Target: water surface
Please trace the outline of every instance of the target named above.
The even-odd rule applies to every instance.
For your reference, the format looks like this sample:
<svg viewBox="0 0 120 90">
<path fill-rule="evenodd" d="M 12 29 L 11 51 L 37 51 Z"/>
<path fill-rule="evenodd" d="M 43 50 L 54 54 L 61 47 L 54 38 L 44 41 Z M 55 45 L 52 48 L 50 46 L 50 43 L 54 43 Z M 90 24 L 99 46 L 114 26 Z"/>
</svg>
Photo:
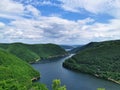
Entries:
<svg viewBox="0 0 120 90">
<path fill-rule="evenodd" d="M 97 88 L 105 88 L 105 90 L 120 90 L 120 85 L 117 84 L 112 82 L 96 78 L 96 77 L 90 75 L 79 73 L 69 70 L 68 70 L 63 67 L 62 66 L 63 61 L 71 56 L 67 56 L 67 57 L 55 59 L 52 61 L 44 61 L 40 63 L 36 64 L 32 64 L 33 67 L 41 73 L 41 79 L 37 81 L 47 84 L 48 88 L 51 90 L 51 84 L 53 79 L 60 79 L 63 85 L 64 83 L 67 87 L 67 90 L 97 90 Z"/>
</svg>

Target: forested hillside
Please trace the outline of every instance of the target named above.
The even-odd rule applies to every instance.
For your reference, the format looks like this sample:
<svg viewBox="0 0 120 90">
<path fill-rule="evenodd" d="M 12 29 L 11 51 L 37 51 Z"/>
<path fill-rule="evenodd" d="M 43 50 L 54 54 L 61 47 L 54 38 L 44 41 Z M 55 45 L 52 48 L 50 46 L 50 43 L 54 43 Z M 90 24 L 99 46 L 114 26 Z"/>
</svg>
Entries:
<svg viewBox="0 0 120 90">
<path fill-rule="evenodd" d="M 115 82 L 120 83 L 120 40 L 115 40 L 117 41 L 111 41 L 97 42 L 93 42 L 86 45 L 80 48 L 79 47 L 79 51 L 77 51 L 77 54 L 71 58 L 67 60 L 63 63 L 63 66 L 69 69 L 74 70 L 80 72 L 88 73 L 89 74 L 102 78 L 114 81 Z"/>
<path fill-rule="evenodd" d="M 54 44 L 29 44 L 17 43 L 14 43 L 10 44 L 0 44 L 0 48 L 2 48 L 9 52 L 10 53 L 15 55 L 23 60 L 28 62 L 31 63 L 41 59 L 53 58 L 54 57 L 61 56 L 67 54 L 67 52 L 59 46 Z"/>
<path fill-rule="evenodd" d="M 47 90 L 46 86 L 42 84 L 34 83 L 31 81 L 35 78 L 39 78 L 40 76 L 40 74 L 36 71 L 28 64 L 22 60 L 11 54 L 1 49 L 0 50 L 0 90 L 32 90 L 30 89 L 35 90 Z"/>
</svg>

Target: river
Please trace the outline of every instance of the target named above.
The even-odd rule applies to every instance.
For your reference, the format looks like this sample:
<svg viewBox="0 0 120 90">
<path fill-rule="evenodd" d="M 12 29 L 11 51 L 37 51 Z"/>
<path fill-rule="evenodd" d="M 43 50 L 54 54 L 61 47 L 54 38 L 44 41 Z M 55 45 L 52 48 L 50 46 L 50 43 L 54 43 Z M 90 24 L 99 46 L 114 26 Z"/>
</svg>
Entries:
<svg viewBox="0 0 120 90">
<path fill-rule="evenodd" d="M 63 64 L 64 60 L 70 57 L 72 57 L 70 56 L 72 55 L 61 58 L 55 59 L 51 61 L 44 61 L 40 63 L 32 64 L 32 65 L 35 69 L 41 73 L 41 79 L 37 81 L 40 82 L 47 84 L 47 85 L 49 89 L 50 90 L 51 90 L 51 86 L 53 78 L 54 79 L 60 79 L 62 83 L 62 85 L 66 85 L 67 89 L 68 90 L 97 90 L 97 88 L 101 88 L 101 90 L 120 90 L 120 85 L 117 84 L 106 80 L 95 78 L 97 77 L 92 76 L 87 74 L 79 73 L 66 69 L 63 67 L 62 66 L 62 62 Z"/>
</svg>

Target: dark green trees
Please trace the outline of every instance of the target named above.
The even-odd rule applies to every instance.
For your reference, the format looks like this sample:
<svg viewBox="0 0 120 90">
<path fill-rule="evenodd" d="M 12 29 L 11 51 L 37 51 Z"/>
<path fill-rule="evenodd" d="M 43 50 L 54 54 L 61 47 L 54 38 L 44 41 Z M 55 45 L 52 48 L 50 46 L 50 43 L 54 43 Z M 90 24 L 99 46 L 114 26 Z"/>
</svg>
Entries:
<svg viewBox="0 0 120 90">
<path fill-rule="evenodd" d="M 61 56 L 67 54 L 67 53 L 64 49 L 57 45 L 53 44 L 29 44 L 17 43 L 14 43 L 10 44 L 0 44 L 0 48 L 4 49 L 10 53 L 13 54 L 23 60 L 27 62 L 32 63 L 42 59 L 54 58 L 55 57 Z"/>
<path fill-rule="evenodd" d="M 26 62 L 23 61 L 25 60 L 22 60 L 14 55 L 13 55 L 6 51 L 2 49 L 0 49 L 0 90 L 48 90 L 48 87 L 47 89 L 46 85 L 39 83 L 32 82 L 33 79 L 35 78 L 39 78 L 40 76 L 40 74 L 35 70 Z M 58 79 L 58 84 L 57 84 L 54 83 L 53 86 L 56 87 L 56 84 L 57 86 L 57 90 L 66 90 L 64 86 L 62 87 L 60 86 L 60 82 Z"/>
<path fill-rule="evenodd" d="M 1 49 L 0 50 L 0 90 L 30 90 L 28 89 L 33 88 L 32 81 L 32 80 L 34 77 L 39 78 L 40 76 L 40 74 L 35 70 L 27 63 L 13 55 Z"/>
<path fill-rule="evenodd" d="M 77 50 L 77 54 L 71 58 L 67 60 L 63 63 L 63 66 L 72 70 L 73 70 L 86 73 L 91 74 L 98 77 L 114 81 L 120 83 L 120 40 L 117 40 L 115 41 L 96 42 L 93 42 L 86 45 L 82 47 L 81 46 L 81 50 L 80 47 L 78 52 Z"/>
</svg>

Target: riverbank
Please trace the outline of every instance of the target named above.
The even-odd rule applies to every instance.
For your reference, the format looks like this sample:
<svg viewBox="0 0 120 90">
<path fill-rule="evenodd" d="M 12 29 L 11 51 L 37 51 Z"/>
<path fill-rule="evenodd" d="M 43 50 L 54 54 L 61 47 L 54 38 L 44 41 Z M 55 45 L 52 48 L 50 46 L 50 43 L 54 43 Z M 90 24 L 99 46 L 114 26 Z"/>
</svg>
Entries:
<svg viewBox="0 0 120 90">
<path fill-rule="evenodd" d="M 33 77 L 31 80 L 32 82 L 36 81 L 40 79 L 40 75 L 39 77 Z"/>
<path fill-rule="evenodd" d="M 71 68 L 67 66 L 63 63 L 63 67 L 70 70 L 80 73 L 82 73 L 90 75 L 98 78 L 101 79 L 113 82 L 120 85 L 120 82 L 115 80 L 108 77 L 109 78 L 102 77 L 97 74 L 91 73 L 86 72 L 77 70 L 78 69 L 74 67 L 73 69 L 73 66 L 71 70 Z"/>
<path fill-rule="evenodd" d="M 78 73 L 74 72 L 63 67 L 62 64 L 67 58 L 72 57 L 70 56 L 66 56 L 68 57 L 59 58 L 55 60 L 54 58 L 54 60 L 44 61 L 43 63 L 39 63 L 33 64 L 32 65 L 35 69 L 41 73 L 41 76 L 39 80 L 37 80 L 37 82 L 41 82 L 47 85 L 49 89 L 49 90 L 53 90 L 51 88 L 51 82 L 53 79 L 57 79 L 56 78 L 61 80 L 63 84 L 65 84 L 67 86 L 67 90 L 97 90 L 97 88 L 105 88 L 107 90 L 120 90 L 120 85 L 117 84 L 110 81 L 105 80 L 94 77 L 88 74 Z"/>
<path fill-rule="evenodd" d="M 40 58 L 32 62 L 28 62 L 31 64 L 39 63 L 42 62 L 47 61 L 51 61 L 52 59 L 52 61 L 58 58 L 62 58 L 70 55 L 71 54 L 62 54 L 64 55 L 60 55 L 48 56 L 50 57 L 40 59 Z"/>
<path fill-rule="evenodd" d="M 98 78 L 100 78 L 106 80 L 111 81 L 115 83 L 120 84 L 120 82 L 117 81 L 113 79 L 109 78 L 105 79 L 101 77 L 97 74 L 92 75 Z"/>
</svg>

